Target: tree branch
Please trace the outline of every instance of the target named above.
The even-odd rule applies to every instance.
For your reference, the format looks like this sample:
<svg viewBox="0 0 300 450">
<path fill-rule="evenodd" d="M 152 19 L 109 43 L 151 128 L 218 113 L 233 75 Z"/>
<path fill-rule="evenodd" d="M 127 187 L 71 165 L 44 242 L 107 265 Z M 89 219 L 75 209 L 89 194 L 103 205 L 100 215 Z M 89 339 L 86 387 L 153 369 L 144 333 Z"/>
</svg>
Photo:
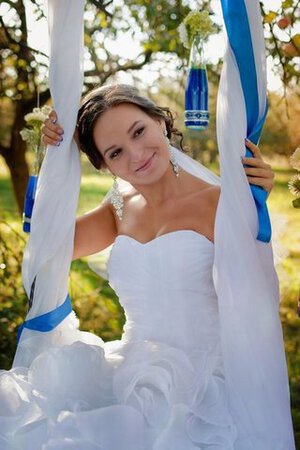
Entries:
<svg viewBox="0 0 300 450">
<path fill-rule="evenodd" d="M 286 111 L 286 112 L 288 119 L 290 118 L 289 111 L 289 107 L 287 98 L 286 73 L 285 67 L 285 63 L 282 56 L 273 28 L 273 24 L 269 23 L 269 27 L 274 43 L 277 54 L 279 58 L 280 64 L 282 68 L 282 74 L 281 79 L 283 86 L 284 93 L 283 96 L 285 101 Z M 266 15 L 262 2 L 260 2 L 260 7 L 261 11 L 264 16 Z"/>
<path fill-rule="evenodd" d="M 8 44 L 18 45 L 19 46 L 23 49 L 28 51 L 29 52 L 33 52 L 42 56 L 49 58 L 49 56 L 41 51 L 40 51 L 29 46 L 23 42 L 17 41 L 12 37 L 8 31 L 8 29 L 5 24 L 3 20 L 2 16 L 0 16 L 0 24 L 3 28 L 4 32 L 8 42 Z M 1 44 L 1 48 L 9 48 L 9 47 L 2 45 Z"/>
<path fill-rule="evenodd" d="M 93 58 L 96 68 L 91 70 L 87 70 L 84 74 L 85 77 L 99 77 L 101 85 L 110 77 L 120 71 L 137 70 L 141 68 L 146 64 L 150 62 L 153 51 L 148 49 L 145 53 L 141 53 L 137 58 L 144 54 L 144 60 L 139 63 L 128 62 L 123 65 L 117 65 L 117 67 L 113 68 L 106 72 L 100 72 L 97 68 L 97 62 L 96 64 Z M 85 85 L 89 87 L 95 85 L 93 83 L 86 82 Z M 116 60 L 112 60 L 110 56 L 110 64 L 117 64 Z"/>
<path fill-rule="evenodd" d="M 100 0 L 89 0 L 89 2 L 95 6 L 101 11 L 105 13 L 105 15 L 111 18 L 113 17 L 113 15 L 105 9 L 108 5 L 112 3 L 112 0 L 107 2 L 106 4 L 102 4 L 104 3 Z"/>
</svg>

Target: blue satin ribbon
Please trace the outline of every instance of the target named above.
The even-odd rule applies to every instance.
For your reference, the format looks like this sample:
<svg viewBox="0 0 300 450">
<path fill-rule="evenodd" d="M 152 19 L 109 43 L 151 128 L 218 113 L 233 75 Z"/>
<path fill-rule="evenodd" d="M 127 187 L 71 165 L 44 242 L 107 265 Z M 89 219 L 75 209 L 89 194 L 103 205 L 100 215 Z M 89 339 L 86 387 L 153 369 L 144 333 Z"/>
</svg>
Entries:
<svg viewBox="0 0 300 450">
<path fill-rule="evenodd" d="M 18 344 L 23 329 L 25 328 L 37 331 L 43 332 L 47 332 L 51 331 L 63 321 L 72 311 L 72 307 L 71 300 L 68 294 L 63 304 L 53 310 L 49 312 L 33 318 L 25 321 L 22 325 L 20 325 L 18 329 L 17 342 Z"/>
<path fill-rule="evenodd" d="M 224 20 L 230 45 L 234 54 L 240 75 L 241 83 L 245 101 L 247 120 L 247 138 L 255 144 L 258 143 L 265 120 L 268 108 L 268 105 L 263 116 L 259 121 L 259 100 L 257 84 L 256 69 L 250 29 L 249 25 L 247 12 L 244 0 L 221 0 Z M 268 194 L 262 187 L 250 184 L 251 191 L 255 202 L 258 216 L 258 232 L 257 239 L 263 242 L 270 242 L 271 238 L 271 225 L 266 202 Z M 252 152 L 246 147 L 246 157 L 253 157 Z"/>
</svg>

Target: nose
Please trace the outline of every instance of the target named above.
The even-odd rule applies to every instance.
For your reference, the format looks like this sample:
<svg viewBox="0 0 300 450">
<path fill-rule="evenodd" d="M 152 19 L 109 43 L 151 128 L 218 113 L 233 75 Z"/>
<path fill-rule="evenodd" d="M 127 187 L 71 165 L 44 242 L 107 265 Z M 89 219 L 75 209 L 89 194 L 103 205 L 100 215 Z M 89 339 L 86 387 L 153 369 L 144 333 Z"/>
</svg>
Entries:
<svg viewBox="0 0 300 450">
<path fill-rule="evenodd" d="M 144 162 L 147 158 L 147 153 L 144 148 L 140 148 L 142 147 L 138 145 L 132 145 L 131 143 L 129 151 L 130 159 L 130 160 L 133 165 L 139 165 Z"/>
</svg>

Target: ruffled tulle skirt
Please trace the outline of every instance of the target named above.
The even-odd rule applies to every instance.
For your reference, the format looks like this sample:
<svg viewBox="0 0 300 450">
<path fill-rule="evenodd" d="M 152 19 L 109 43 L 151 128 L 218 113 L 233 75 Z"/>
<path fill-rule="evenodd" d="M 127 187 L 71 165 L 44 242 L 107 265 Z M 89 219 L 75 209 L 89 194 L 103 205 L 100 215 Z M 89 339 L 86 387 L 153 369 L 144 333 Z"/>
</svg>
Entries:
<svg viewBox="0 0 300 450">
<path fill-rule="evenodd" d="M 237 432 L 227 406 L 226 385 L 220 353 L 215 346 L 200 348 L 186 352 L 182 348 L 148 340 L 134 342 L 114 341 L 105 343 L 99 338 L 89 333 L 71 330 L 66 333 L 59 331 L 52 333 L 50 345 L 48 336 L 36 336 L 22 342 L 24 354 L 27 346 L 32 352 L 35 347 L 33 340 L 38 340 L 38 355 L 32 355 L 31 367 L 14 367 L 9 371 L 0 371 L 0 450 L 65 450 L 69 449 L 84 450 L 197 450 L 233 450 Z"/>
</svg>

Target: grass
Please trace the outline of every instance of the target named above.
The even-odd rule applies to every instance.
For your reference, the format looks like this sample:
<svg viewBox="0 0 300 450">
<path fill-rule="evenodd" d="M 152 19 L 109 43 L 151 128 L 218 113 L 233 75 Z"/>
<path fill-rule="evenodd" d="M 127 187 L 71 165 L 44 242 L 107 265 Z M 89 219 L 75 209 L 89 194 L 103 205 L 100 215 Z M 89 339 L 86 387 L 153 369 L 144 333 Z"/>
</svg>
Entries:
<svg viewBox="0 0 300 450">
<path fill-rule="evenodd" d="M 299 212 L 291 206 L 292 197 L 287 188 L 287 183 L 293 172 L 289 167 L 275 167 L 275 178 L 276 184 L 269 198 L 268 202 L 273 228 L 273 234 L 277 253 L 277 243 L 280 243 L 281 264 L 277 266 L 281 289 L 280 317 L 282 322 L 290 384 L 292 405 L 292 413 L 297 445 L 300 450 L 300 320 L 296 313 L 300 284 L 299 268 L 300 264 L 300 241 Z M 73 302 L 74 308 L 80 318 L 81 328 L 98 334 L 105 340 L 120 338 L 125 319 L 124 312 L 120 307 L 116 296 L 106 281 L 91 271 L 85 258 L 72 262 L 70 278 L 70 291 Z M 111 177 L 107 175 L 100 175 L 89 169 L 84 171 L 77 214 L 82 214 L 98 205 L 112 183 Z M 21 233 L 21 226 L 10 180 L 7 173 L 2 169 L 0 173 L 0 219 L 8 222 Z M 277 233 L 281 237 L 276 237 Z"/>
</svg>

